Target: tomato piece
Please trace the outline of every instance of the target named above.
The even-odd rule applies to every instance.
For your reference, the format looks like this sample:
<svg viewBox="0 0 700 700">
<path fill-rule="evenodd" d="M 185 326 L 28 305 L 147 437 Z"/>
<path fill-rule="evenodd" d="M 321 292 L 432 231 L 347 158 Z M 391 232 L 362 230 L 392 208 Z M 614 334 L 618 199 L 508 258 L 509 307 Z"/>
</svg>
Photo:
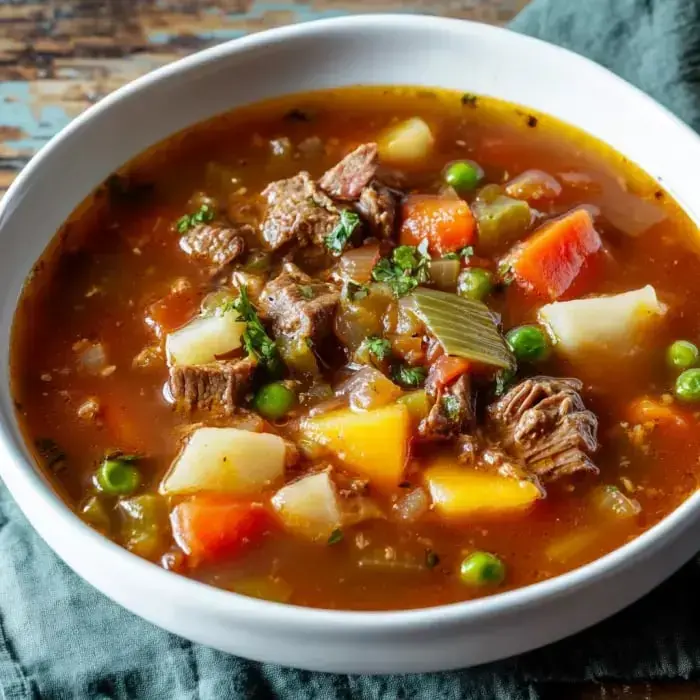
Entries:
<svg viewBox="0 0 700 700">
<path fill-rule="evenodd" d="M 402 206 L 402 224 L 400 232 L 400 244 L 416 246 L 427 238 L 429 251 L 433 254 L 442 255 L 456 251 L 475 242 L 476 236 L 476 223 L 468 204 L 460 199 L 452 199 L 431 195 L 413 195 L 406 198 Z"/>
<path fill-rule="evenodd" d="M 430 376 L 428 382 L 433 391 L 450 384 L 470 369 L 470 362 L 464 358 L 447 355 L 442 355 L 435 361 L 430 370 Z"/>
<path fill-rule="evenodd" d="M 194 564 L 207 563 L 238 556 L 251 546 L 258 544 L 272 528 L 274 522 L 269 512 L 259 504 L 242 502 L 221 497 L 201 495 L 193 497 L 177 505 L 171 513 L 171 520 L 175 540 Z"/>
<path fill-rule="evenodd" d="M 199 308 L 199 295 L 191 288 L 172 291 L 162 298 L 151 304 L 146 311 L 146 322 L 155 332 L 158 337 L 162 337 L 166 334 L 180 328 L 196 314 Z"/>
</svg>

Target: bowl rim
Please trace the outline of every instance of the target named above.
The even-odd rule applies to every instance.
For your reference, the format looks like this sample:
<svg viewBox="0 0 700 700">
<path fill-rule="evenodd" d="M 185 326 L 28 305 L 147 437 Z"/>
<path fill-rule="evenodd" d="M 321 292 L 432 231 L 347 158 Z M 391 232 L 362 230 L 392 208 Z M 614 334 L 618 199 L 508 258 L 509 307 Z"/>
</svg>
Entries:
<svg viewBox="0 0 700 700">
<path fill-rule="evenodd" d="M 439 622 L 442 627 L 487 621 L 578 591 L 595 581 L 612 577 L 636 560 L 645 559 L 692 524 L 692 518 L 700 513 L 700 492 L 696 491 L 664 518 L 636 538 L 588 564 L 543 581 L 481 598 L 423 608 L 385 611 L 343 610 L 307 607 L 252 598 L 177 575 L 135 555 L 98 533 L 80 519 L 57 494 L 39 468 L 22 451 L 23 438 L 17 429 L 15 415 L 0 419 L 0 445 L 11 459 L 0 461 L 0 471 L 14 499 L 15 486 L 31 491 L 35 501 L 30 510 L 45 509 L 73 536 L 89 547 L 106 551 L 122 576 L 133 577 L 142 587 L 168 589 L 170 595 L 216 613 L 234 614 L 244 619 L 273 624 L 278 628 L 332 629 L 352 634 L 425 630 Z M 283 43 L 290 38 L 309 37 L 328 30 L 357 31 L 383 24 L 395 31 L 429 25 L 434 29 L 457 31 L 467 30 L 496 35 L 509 34 L 513 43 L 535 47 L 597 71 L 626 91 L 634 91 L 645 100 L 648 107 L 671 121 L 691 139 L 698 141 L 698 135 L 675 115 L 637 88 L 598 64 L 569 50 L 504 28 L 463 20 L 426 15 L 378 13 L 329 18 L 271 29 L 226 42 L 187 56 L 154 70 L 119 88 L 77 116 L 44 146 L 15 179 L 0 202 L 0 226 L 11 213 L 14 200 L 60 141 L 81 128 L 83 124 L 126 97 L 147 90 L 155 83 L 254 47 Z M 34 522 L 28 507 L 25 515 Z"/>
</svg>

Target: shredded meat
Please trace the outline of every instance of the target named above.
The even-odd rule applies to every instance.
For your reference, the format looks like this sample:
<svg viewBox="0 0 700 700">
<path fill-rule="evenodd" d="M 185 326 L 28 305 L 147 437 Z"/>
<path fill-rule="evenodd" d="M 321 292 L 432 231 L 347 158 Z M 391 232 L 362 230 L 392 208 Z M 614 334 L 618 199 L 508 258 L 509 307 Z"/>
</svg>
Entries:
<svg viewBox="0 0 700 700">
<path fill-rule="evenodd" d="M 436 400 L 427 417 L 421 421 L 418 430 L 421 437 L 427 440 L 446 440 L 458 437 L 461 433 L 466 432 L 474 416 L 471 388 L 468 374 L 463 374 L 460 378 L 444 389 L 438 390 Z"/>
<path fill-rule="evenodd" d="M 319 180 L 320 187 L 333 198 L 350 201 L 357 200 L 364 189 L 374 177 L 377 169 L 377 156 L 378 148 L 376 143 L 367 143 L 360 146 L 346 156 L 337 164 L 326 172 Z"/>
<path fill-rule="evenodd" d="M 303 247 L 312 243 L 323 244 L 325 238 L 339 222 L 339 212 L 333 202 L 310 177 L 307 172 L 303 171 L 291 178 L 271 183 L 263 190 L 262 195 L 267 203 L 267 210 L 261 225 L 262 236 L 273 251 L 294 240 Z"/>
<path fill-rule="evenodd" d="M 340 296 L 339 291 L 332 284 L 316 281 L 291 263 L 286 263 L 281 274 L 266 284 L 259 299 L 259 305 L 264 314 L 272 320 L 275 334 L 296 335 L 312 339 L 316 341 L 327 335 L 331 331 L 334 315 Z"/>
<path fill-rule="evenodd" d="M 388 188 L 380 183 L 375 181 L 363 189 L 356 207 L 358 211 L 367 223 L 373 236 L 382 239 L 391 239 L 393 235 L 397 205 L 397 196 Z"/>
<path fill-rule="evenodd" d="M 198 224 L 180 238 L 180 246 L 187 254 L 194 258 L 208 263 L 213 274 L 218 272 L 241 256 L 245 250 L 245 240 L 241 234 L 245 228 L 252 233 L 253 229 L 247 225 L 236 228 L 213 224 Z"/>
<path fill-rule="evenodd" d="M 500 441 L 506 451 L 521 460 L 528 471 L 544 481 L 551 481 L 573 473 L 585 471 L 597 473 L 597 468 L 589 457 L 597 448 L 597 417 L 586 409 L 579 392 L 583 386 L 579 380 L 544 377 L 535 377 L 523 381 L 510 390 L 505 396 L 488 408 L 488 414 Z"/>
<path fill-rule="evenodd" d="M 201 365 L 174 366 L 170 370 L 169 388 L 176 403 L 190 409 L 220 409 L 227 414 L 231 414 L 249 385 L 256 363 L 251 357 L 232 362 L 217 362 Z"/>
</svg>

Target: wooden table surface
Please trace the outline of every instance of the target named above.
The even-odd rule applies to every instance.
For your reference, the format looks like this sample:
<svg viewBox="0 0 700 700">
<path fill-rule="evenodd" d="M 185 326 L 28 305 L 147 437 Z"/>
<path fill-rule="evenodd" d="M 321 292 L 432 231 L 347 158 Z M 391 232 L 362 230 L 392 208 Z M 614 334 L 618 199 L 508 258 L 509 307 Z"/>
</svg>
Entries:
<svg viewBox="0 0 700 700">
<path fill-rule="evenodd" d="M 359 12 L 416 12 L 505 24 L 530 0 L 78 0 L 0 0 L 0 196 L 15 176 L 41 146 L 84 109 L 124 83 L 188 53 L 251 32 L 286 24 Z M 700 684 L 692 683 L 646 683 L 630 685 L 615 683 L 588 683 L 578 686 L 553 684 L 542 689 L 546 700 L 687 700 L 700 698 Z"/>
</svg>

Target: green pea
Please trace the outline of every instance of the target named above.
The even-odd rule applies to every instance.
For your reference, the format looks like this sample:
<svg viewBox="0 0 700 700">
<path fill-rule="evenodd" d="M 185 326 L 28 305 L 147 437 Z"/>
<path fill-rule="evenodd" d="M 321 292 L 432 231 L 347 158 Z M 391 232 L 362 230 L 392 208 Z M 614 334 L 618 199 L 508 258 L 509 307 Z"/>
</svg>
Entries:
<svg viewBox="0 0 700 700">
<path fill-rule="evenodd" d="M 675 394 L 677 398 L 685 402 L 700 402 L 700 368 L 692 368 L 686 370 L 680 374 L 676 380 L 675 387 Z"/>
<path fill-rule="evenodd" d="M 124 495 L 132 493 L 137 489 L 141 482 L 141 478 L 139 470 L 131 464 L 123 460 L 116 458 L 111 459 L 105 459 L 95 474 L 95 483 L 98 489 L 106 494 L 115 495 Z"/>
<path fill-rule="evenodd" d="M 485 552 L 478 551 L 469 555 L 462 561 L 460 569 L 460 578 L 463 583 L 470 586 L 475 586 L 498 585 L 505 579 L 506 571 L 504 563 L 495 555 Z"/>
<path fill-rule="evenodd" d="M 533 325 L 525 325 L 510 330 L 506 335 L 506 340 L 517 360 L 528 362 L 535 362 L 543 360 L 547 358 L 550 352 L 550 345 L 546 333 L 539 326 Z"/>
<path fill-rule="evenodd" d="M 458 277 L 458 284 L 457 289 L 460 296 L 467 298 L 481 301 L 490 294 L 494 286 L 492 273 L 484 269 L 475 267 L 463 270 Z"/>
<path fill-rule="evenodd" d="M 685 370 L 697 364 L 700 353 L 698 347 L 689 341 L 681 340 L 674 342 L 668 347 L 666 357 L 668 365 L 673 369 Z"/>
<path fill-rule="evenodd" d="M 277 420 L 282 418 L 296 403 L 296 394 L 282 382 L 273 382 L 260 388 L 256 394 L 253 401 L 254 408 L 263 416 L 271 420 Z"/>
<path fill-rule="evenodd" d="M 471 191 L 475 189 L 484 174 L 482 169 L 475 163 L 471 161 L 465 160 L 451 163 L 446 169 L 444 173 L 445 182 L 459 192 Z"/>
</svg>

